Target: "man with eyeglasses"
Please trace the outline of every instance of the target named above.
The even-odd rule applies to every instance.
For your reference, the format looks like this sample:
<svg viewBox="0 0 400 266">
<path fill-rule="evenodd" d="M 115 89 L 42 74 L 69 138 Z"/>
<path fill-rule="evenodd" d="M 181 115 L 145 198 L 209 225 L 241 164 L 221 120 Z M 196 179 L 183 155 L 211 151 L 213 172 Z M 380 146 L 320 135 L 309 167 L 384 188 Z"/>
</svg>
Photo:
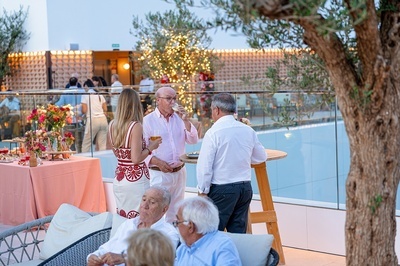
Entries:
<svg viewBox="0 0 400 266">
<path fill-rule="evenodd" d="M 234 233 L 246 233 L 248 218 L 248 212 L 253 193 L 251 183 L 251 164 L 258 164 L 266 161 L 267 157 L 265 149 L 259 140 L 255 131 L 250 127 L 241 122 L 235 120 L 233 115 L 236 111 L 236 103 L 234 97 L 227 93 L 221 93 L 214 96 L 211 104 L 212 114 L 212 118 L 215 122 L 213 125 L 206 133 L 203 140 L 196 168 L 198 185 L 197 186 L 199 194 L 206 195 L 213 200 L 219 211 L 219 220 L 220 218 L 219 230 Z"/>
<path fill-rule="evenodd" d="M 219 220 L 218 210 L 214 204 L 208 198 L 199 196 L 186 199 L 180 203 L 178 211 L 176 215 L 176 219 L 172 224 L 178 228 L 179 233 L 183 241 L 176 252 L 175 266 L 197 265 L 230 266 L 238 266 L 242 265 L 237 248 L 229 236 L 218 230 Z"/>
<path fill-rule="evenodd" d="M 150 139 L 155 129 L 162 140 L 162 144 L 146 158 L 146 164 L 149 165 L 150 179 L 150 187 L 155 185 L 167 188 L 171 194 L 171 202 L 170 207 L 166 214 L 166 218 L 167 222 L 172 222 L 177 211 L 176 204 L 184 198 L 186 183 L 186 169 L 183 162 L 178 158 L 185 153 L 185 144 L 196 144 L 198 140 L 198 133 L 195 127 L 190 121 L 187 113 L 183 107 L 176 104 L 176 91 L 170 87 L 161 87 L 155 92 L 157 107 L 153 112 L 145 116 L 143 122 L 143 133 L 146 140 Z"/>
<path fill-rule="evenodd" d="M 171 196 L 169 192 L 165 189 L 160 187 L 150 187 L 145 192 L 142 198 L 139 211 L 140 215 L 132 219 L 128 219 L 119 226 L 114 236 L 106 243 L 100 246 L 98 250 L 88 255 L 87 260 L 87 266 L 114 265 L 125 265 L 124 254 L 128 247 L 128 240 L 132 232 L 133 232 L 141 228 L 150 228 L 162 232 L 168 237 L 169 237 L 175 248 L 179 241 L 179 236 L 177 231 L 171 224 L 166 222 L 163 216 L 167 210 L 170 202 Z"/>
</svg>

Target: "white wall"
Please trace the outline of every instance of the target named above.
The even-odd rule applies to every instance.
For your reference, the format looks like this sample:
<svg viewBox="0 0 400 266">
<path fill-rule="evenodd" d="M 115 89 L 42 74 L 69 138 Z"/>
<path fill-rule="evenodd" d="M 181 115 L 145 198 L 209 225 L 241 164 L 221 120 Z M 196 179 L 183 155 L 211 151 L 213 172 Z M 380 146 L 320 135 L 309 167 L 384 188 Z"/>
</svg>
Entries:
<svg viewBox="0 0 400 266">
<path fill-rule="evenodd" d="M 48 28 L 47 7 L 46 0 L 0 0 L 0 9 L 1 14 L 2 16 L 4 7 L 7 11 L 14 10 L 19 10 L 20 6 L 22 6 L 25 12 L 29 7 L 27 18 L 25 24 L 26 29 L 30 34 L 30 38 L 27 43 L 23 48 L 24 51 L 42 51 L 49 50 Z"/>
<path fill-rule="evenodd" d="M 112 44 L 120 44 L 120 50 L 132 50 L 136 42 L 135 38 L 130 33 L 133 15 L 138 15 L 144 19 L 144 15 L 150 12 L 162 11 L 174 8 L 174 5 L 167 3 L 162 0 L 148 0 L 144 1 L 122 0 L 55 0 L 0 0 L 0 8 L 4 7 L 8 10 L 18 9 L 21 4 L 25 8 L 29 7 L 29 13 L 26 25 L 26 29 L 32 34 L 28 44 L 24 47 L 24 51 L 64 50 L 68 49 L 70 43 L 75 43 L 79 44 L 79 49 L 84 50 L 107 51 L 112 50 Z M 231 35 L 236 33 L 226 33 L 219 30 L 216 34 L 214 30 L 209 32 L 213 42 L 210 48 L 221 49 L 248 48 L 245 42 L 245 38 Z M 199 17 L 209 17 L 210 11 L 199 9 L 194 10 Z"/>
</svg>

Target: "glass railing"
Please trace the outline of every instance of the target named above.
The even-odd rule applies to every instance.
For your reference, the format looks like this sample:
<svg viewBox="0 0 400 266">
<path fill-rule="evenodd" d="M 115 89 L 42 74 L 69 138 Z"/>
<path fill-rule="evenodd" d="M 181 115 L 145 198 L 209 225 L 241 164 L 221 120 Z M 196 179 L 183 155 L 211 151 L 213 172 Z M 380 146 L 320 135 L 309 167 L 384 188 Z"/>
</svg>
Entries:
<svg viewBox="0 0 400 266">
<path fill-rule="evenodd" d="M 329 92 L 320 91 L 315 93 L 303 92 L 281 91 L 274 93 L 253 87 L 245 87 L 242 81 L 241 90 L 239 85 L 227 82 L 215 83 L 215 91 L 202 91 L 202 86 L 196 83 L 187 85 L 171 84 L 179 92 L 179 86 L 187 86 L 185 94 L 179 95 L 179 99 L 184 100 L 191 111 L 193 122 L 198 122 L 202 127 L 202 137 L 212 125 L 212 119 L 210 113 L 210 101 L 213 93 L 228 92 L 235 96 L 237 104 L 237 115 L 238 119 L 245 117 L 250 121 L 251 125 L 257 132 L 260 140 L 266 149 L 273 149 L 285 151 L 288 155 L 283 159 L 267 162 L 269 180 L 274 201 L 296 204 L 338 209 L 344 209 L 346 199 L 345 184 L 350 165 L 350 155 L 348 139 L 340 111 L 337 106 L 335 97 Z M 14 116 L 5 109 L 0 114 L 0 129 L 2 141 L 0 147 L 7 147 L 15 151 L 19 144 L 11 142 L 13 139 L 24 136 L 25 132 L 35 129 L 35 125 L 27 120 L 33 109 L 39 106 L 45 106 L 49 103 L 56 103 L 59 98 L 68 91 L 58 90 L 0 92 L 0 102 L 11 96 L 18 99 L 20 110 Z M 91 139 L 92 144 L 89 152 L 82 154 L 82 143 L 85 129 L 93 136 L 91 128 L 87 128 L 84 117 L 78 117 L 80 111 L 76 109 L 74 120 L 63 128 L 63 132 L 72 132 L 75 137 L 75 142 L 71 149 L 84 156 L 91 156 L 100 158 L 102 163 L 102 173 L 105 178 L 113 178 L 116 161 L 111 151 L 97 151 L 95 139 Z M 187 186 L 195 188 L 196 184 L 196 165 L 187 164 Z M 142 105 L 152 111 L 155 107 L 155 100 L 154 93 L 141 93 Z M 113 107 L 110 103 L 110 95 L 109 88 L 104 88 L 98 93 L 105 97 L 108 103 L 107 117 L 110 121 L 113 117 Z M 195 145 L 187 145 L 186 152 L 200 151 L 201 141 Z M 89 93 L 69 92 L 72 96 L 78 98 Z M 254 175 L 252 181 L 254 193 L 259 194 Z M 400 209 L 400 200 L 398 199 L 396 208 Z M 138 90 L 138 86 L 125 86 L 130 87 Z"/>
</svg>

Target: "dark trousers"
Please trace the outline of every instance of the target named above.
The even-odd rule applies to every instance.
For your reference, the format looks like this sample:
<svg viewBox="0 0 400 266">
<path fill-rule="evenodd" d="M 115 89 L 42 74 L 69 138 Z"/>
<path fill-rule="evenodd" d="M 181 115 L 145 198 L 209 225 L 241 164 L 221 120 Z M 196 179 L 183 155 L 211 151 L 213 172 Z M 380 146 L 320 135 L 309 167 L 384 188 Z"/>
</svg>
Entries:
<svg viewBox="0 0 400 266">
<path fill-rule="evenodd" d="M 244 181 L 235 183 L 220 185 L 216 185 L 212 184 L 208 195 L 210 199 L 212 199 L 214 203 L 217 207 L 219 211 L 219 215 L 220 221 L 218 229 L 223 232 L 225 228 L 228 232 L 235 233 L 246 233 L 246 231 L 248 220 L 248 214 L 249 206 L 251 202 L 253 193 L 252 188 L 250 181 Z"/>
</svg>

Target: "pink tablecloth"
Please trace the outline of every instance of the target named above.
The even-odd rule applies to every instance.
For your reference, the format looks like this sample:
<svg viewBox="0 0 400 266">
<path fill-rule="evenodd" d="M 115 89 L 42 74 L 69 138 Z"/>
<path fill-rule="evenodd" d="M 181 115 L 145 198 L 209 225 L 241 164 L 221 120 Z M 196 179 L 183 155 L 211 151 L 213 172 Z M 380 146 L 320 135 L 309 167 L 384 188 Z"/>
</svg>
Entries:
<svg viewBox="0 0 400 266">
<path fill-rule="evenodd" d="M 54 214 L 62 203 L 68 203 L 78 207 L 83 210 L 93 212 L 102 212 L 106 211 L 106 202 L 101 172 L 100 159 L 94 158 L 72 156 L 70 161 L 43 161 L 43 165 L 36 167 L 21 166 L 16 163 L 0 163 L 0 223 L 12 225 L 16 225 L 39 218 Z"/>
</svg>

